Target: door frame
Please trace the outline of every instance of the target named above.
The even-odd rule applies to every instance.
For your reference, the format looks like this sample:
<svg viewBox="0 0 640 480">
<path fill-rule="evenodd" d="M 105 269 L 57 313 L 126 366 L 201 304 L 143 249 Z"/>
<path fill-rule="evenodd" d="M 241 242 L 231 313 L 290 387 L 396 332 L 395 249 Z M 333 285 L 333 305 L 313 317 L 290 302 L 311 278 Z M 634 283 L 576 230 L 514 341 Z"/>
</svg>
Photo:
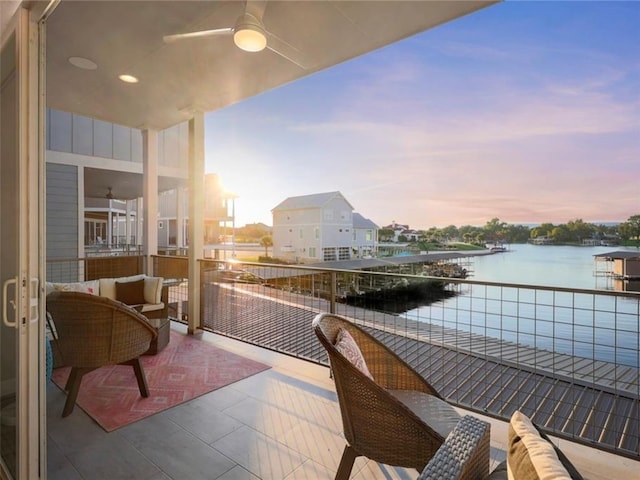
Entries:
<svg viewBox="0 0 640 480">
<path fill-rule="evenodd" d="M 11 36 L 15 36 L 15 68 L 17 108 L 16 113 L 18 188 L 16 203 L 18 214 L 18 245 L 22 246 L 17 253 L 17 270 L 15 296 L 17 363 L 16 381 L 17 475 L 21 478 L 39 479 L 46 478 L 46 362 L 45 345 L 43 280 L 45 276 L 44 211 L 44 59 L 42 49 L 44 42 L 44 24 L 40 20 L 44 6 L 36 4 L 36 8 L 30 10 L 21 6 L 17 7 L 12 17 L 2 28 L 0 41 L 3 45 Z M 0 470 L 0 478 L 6 473 Z"/>
</svg>

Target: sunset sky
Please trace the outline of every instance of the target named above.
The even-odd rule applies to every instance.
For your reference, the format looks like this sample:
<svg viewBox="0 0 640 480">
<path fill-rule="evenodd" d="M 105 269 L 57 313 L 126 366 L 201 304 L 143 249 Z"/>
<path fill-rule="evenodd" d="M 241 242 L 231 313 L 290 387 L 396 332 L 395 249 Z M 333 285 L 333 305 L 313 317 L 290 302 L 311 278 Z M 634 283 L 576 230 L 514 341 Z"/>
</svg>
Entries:
<svg viewBox="0 0 640 480">
<path fill-rule="evenodd" d="M 257 222 L 272 224 L 271 209 L 287 197 L 339 190 L 358 212 L 382 226 L 395 221 L 421 229 L 451 225 L 482 225 L 495 216 L 508 223 L 565 222 L 579 218 L 589 222 L 623 221 L 640 210 L 640 2 L 599 2 L 507 1 L 206 116 L 206 172 L 218 173 L 225 187 L 239 196 L 236 202 L 236 225 Z"/>
</svg>

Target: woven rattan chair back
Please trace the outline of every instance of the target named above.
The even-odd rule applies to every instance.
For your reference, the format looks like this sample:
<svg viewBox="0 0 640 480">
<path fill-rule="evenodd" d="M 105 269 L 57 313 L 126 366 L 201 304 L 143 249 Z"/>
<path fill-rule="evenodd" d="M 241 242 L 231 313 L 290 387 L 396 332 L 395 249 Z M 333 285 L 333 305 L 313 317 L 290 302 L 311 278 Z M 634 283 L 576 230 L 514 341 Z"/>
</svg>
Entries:
<svg viewBox="0 0 640 480">
<path fill-rule="evenodd" d="M 121 363 L 142 355 L 149 347 L 149 343 L 156 333 L 143 315 L 123 304 L 106 298 L 79 292 L 53 292 L 47 298 L 47 310 L 51 315 L 54 323 L 58 345 L 60 349 L 64 365 L 74 367 L 96 367 Z"/>
<path fill-rule="evenodd" d="M 53 321 L 57 345 L 64 365 L 72 368 L 66 388 L 69 392 L 63 416 L 69 415 L 73 408 L 83 375 L 97 368 L 108 365 L 125 364 L 133 366 L 142 396 L 148 396 L 148 389 L 139 357 L 148 350 L 151 340 L 157 335 L 144 316 L 122 303 L 106 298 L 78 292 L 55 292 L 47 295 L 47 310 Z"/>
<path fill-rule="evenodd" d="M 386 390 L 412 390 L 426 393 L 441 398 L 431 385 L 396 354 L 370 334 L 346 318 L 331 314 L 323 313 L 316 316 L 313 322 L 314 331 L 328 354 L 339 402 L 345 437 L 348 441 L 335 479 L 348 479 L 356 456 L 365 456 L 380 463 L 422 470 L 441 445 L 444 439 L 405 405 Z M 375 380 L 371 380 L 335 348 L 336 337 L 340 329 L 346 329 L 358 344 L 368 368 Z"/>
</svg>

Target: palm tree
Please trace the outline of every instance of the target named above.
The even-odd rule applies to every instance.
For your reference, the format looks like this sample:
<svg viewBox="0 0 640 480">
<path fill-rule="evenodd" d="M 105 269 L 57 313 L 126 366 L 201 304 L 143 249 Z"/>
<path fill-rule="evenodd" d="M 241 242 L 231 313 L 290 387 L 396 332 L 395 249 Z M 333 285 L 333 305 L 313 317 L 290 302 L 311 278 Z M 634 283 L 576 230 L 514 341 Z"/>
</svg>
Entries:
<svg viewBox="0 0 640 480">
<path fill-rule="evenodd" d="M 262 237 L 259 244 L 265 248 L 265 257 L 268 257 L 268 248 L 273 246 L 273 240 L 271 236 L 270 235 L 266 235 Z"/>
</svg>

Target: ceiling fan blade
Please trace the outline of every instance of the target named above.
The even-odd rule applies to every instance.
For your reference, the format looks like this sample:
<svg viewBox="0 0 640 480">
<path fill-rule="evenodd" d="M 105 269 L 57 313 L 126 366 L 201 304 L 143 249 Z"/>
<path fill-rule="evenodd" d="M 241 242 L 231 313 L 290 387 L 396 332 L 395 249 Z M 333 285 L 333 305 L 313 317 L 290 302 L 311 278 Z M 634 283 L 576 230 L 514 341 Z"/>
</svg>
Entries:
<svg viewBox="0 0 640 480">
<path fill-rule="evenodd" d="M 263 17 L 267 4 L 267 0 L 247 0 L 245 4 L 245 12 L 250 14 L 262 22 Z"/>
<path fill-rule="evenodd" d="M 172 43 L 176 41 L 186 39 L 220 35 L 229 35 L 233 33 L 233 28 L 229 27 L 228 28 L 224 28 L 185 33 L 169 35 L 164 36 L 163 39 L 165 43 Z"/>
<path fill-rule="evenodd" d="M 301 52 L 299 50 L 270 32 L 266 32 L 267 36 L 267 48 L 277 54 L 288 60 L 304 70 L 308 68 L 302 58 Z"/>
</svg>

